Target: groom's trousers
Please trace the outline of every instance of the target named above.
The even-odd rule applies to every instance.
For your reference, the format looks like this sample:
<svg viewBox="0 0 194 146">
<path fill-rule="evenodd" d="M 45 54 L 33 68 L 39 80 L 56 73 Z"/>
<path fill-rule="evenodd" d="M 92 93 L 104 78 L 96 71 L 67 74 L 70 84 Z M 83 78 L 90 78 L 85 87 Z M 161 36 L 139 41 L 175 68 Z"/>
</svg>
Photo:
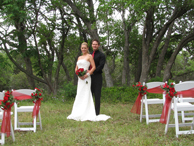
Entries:
<svg viewBox="0 0 194 146">
<path fill-rule="evenodd" d="M 96 115 L 99 115 L 100 113 L 100 101 L 101 95 L 102 81 L 102 74 L 94 74 L 96 75 L 91 75 L 91 91 L 93 96 L 94 94 L 95 100 L 95 105 Z"/>
</svg>

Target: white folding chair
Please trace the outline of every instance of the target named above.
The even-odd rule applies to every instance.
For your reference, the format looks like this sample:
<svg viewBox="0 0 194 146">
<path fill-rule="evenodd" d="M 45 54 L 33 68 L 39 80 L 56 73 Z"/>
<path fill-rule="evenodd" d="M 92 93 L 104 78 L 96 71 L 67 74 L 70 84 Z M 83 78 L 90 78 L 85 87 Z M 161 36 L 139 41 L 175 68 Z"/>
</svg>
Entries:
<svg viewBox="0 0 194 146">
<path fill-rule="evenodd" d="M 194 120 L 192 119 L 194 118 L 189 116 L 194 116 L 194 113 L 193 112 L 189 112 L 188 114 L 188 112 L 186 113 L 183 111 L 181 111 L 181 114 L 178 114 L 182 116 L 182 122 L 185 123 L 185 121 L 189 121 Z M 194 98 L 190 97 L 184 97 L 183 99 L 182 95 L 181 95 L 177 97 L 177 101 L 181 103 L 185 102 L 194 103 Z M 183 81 L 185 82 L 180 81 L 179 84 L 183 84 L 187 86 L 187 83 L 193 83 L 194 85 L 194 81 Z"/>
<path fill-rule="evenodd" d="M 5 144 L 5 136 L 6 134 L 5 133 L 1 133 L 1 137 L 0 142 L 2 145 Z M 11 128 L 11 132 L 12 140 L 15 141 L 15 138 L 13 129 L 11 121 L 10 120 Z M 3 117 L 3 112 L 4 112 L 0 107 L 0 118 L 2 121 Z M 0 92 L 0 100 L 3 100 L 4 98 L 4 92 Z M 11 111 L 11 116 L 13 114 Z M 0 124 L 2 124 L 1 122 Z"/>
<path fill-rule="evenodd" d="M 149 99 L 147 98 L 147 94 L 146 94 L 142 97 L 141 104 L 140 118 L 140 122 L 142 122 L 142 118 L 146 118 L 146 123 L 149 124 L 149 122 L 159 122 L 160 119 L 155 117 L 159 117 L 162 115 L 160 114 L 149 114 L 148 105 L 151 104 L 164 104 L 165 100 L 165 96 L 166 95 L 162 94 L 162 99 L 156 98 Z M 164 82 L 150 82 L 146 84 L 147 85 L 147 89 L 151 89 L 157 87 L 158 87 L 164 84 Z M 143 115 L 143 105 L 145 105 L 145 115 Z M 143 85 L 145 85 L 145 84 L 144 82 Z M 153 119 L 150 119 L 151 118 Z"/>
<path fill-rule="evenodd" d="M 19 120 L 18 113 L 23 112 L 31 112 L 32 114 L 34 106 L 18 106 L 16 102 L 14 104 L 14 130 L 27 131 L 32 131 L 36 132 L 36 126 L 39 125 L 40 125 L 40 129 L 42 130 L 42 126 L 41 119 L 40 110 L 39 113 L 39 123 L 36 118 L 36 116 L 33 120 L 33 122 L 19 122 Z M 31 96 L 32 93 L 36 91 L 35 90 L 27 89 L 20 89 L 12 91 L 15 92 L 20 93 L 22 94 Z M 33 127 L 20 127 L 20 125 L 33 125 Z"/>
<path fill-rule="evenodd" d="M 194 98 L 190 97 L 185 97 L 187 98 L 183 97 L 185 98 L 180 97 L 178 101 L 181 102 L 187 102 L 194 103 Z M 179 84 L 183 84 L 192 83 L 194 84 L 194 81 L 183 81 L 185 82 L 180 81 Z"/>
<path fill-rule="evenodd" d="M 194 134 L 193 126 L 194 124 L 194 117 L 192 121 L 193 122 L 187 123 L 179 123 L 178 114 L 178 112 L 183 111 L 194 111 L 194 105 L 190 104 L 192 103 L 186 102 L 182 102 L 180 103 L 176 97 L 173 97 L 172 102 L 171 100 L 171 105 L 169 109 L 168 114 L 167 122 L 165 126 L 165 135 L 167 132 L 169 127 L 175 127 L 176 135 L 177 139 L 178 137 L 178 135 L 185 134 Z M 175 84 L 175 89 L 177 92 L 191 89 L 192 88 L 194 88 L 194 84 L 192 83 L 187 83 L 185 84 Z M 174 111 L 174 115 L 175 123 L 173 124 L 169 124 L 170 119 L 170 115 L 172 109 Z M 185 127 L 187 126 L 191 126 L 191 129 L 187 130 L 180 130 L 180 127 Z"/>
</svg>

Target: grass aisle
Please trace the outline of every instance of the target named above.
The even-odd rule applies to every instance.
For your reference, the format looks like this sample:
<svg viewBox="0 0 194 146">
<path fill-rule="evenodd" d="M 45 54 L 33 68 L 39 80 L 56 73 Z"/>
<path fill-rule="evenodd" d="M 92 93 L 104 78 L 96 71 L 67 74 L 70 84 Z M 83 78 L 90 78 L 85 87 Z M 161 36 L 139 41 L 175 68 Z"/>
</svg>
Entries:
<svg viewBox="0 0 194 146">
<path fill-rule="evenodd" d="M 23 132 L 15 131 L 15 138 L 16 140 L 13 144 L 11 137 L 5 139 L 5 146 L 11 146 L 9 145 L 18 146 L 74 146 L 76 145 L 81 146 L 85 146 L 89 145 L 94 146 L 128 146 L 126 145 L 135 146 L 150 146 L 154 145 L 159 146 L 167 145 L 172 146 L 177 146 L 194 145 L 194 135 L 182 135 L 177 139 L 175 136 L 175 129 L 170 127 L 167 135 L 164 135 L 164 131 L 165 125 L 158 123 L 151 123 L 147 126 L 144 119 L 142 123 L 139 122 L 139 115 L 133 114 L 130 111 L 132 107 L 133 103 L 126 104 L 116 103 L 118 104 L 101 103 L 101 113 L 103 114 L 110 115 L 112 118 L 107 121 L 95 122 L 85 121 L 87 122 L 81 122 L 70 120 L 65 119 L 70 113 L 72 108 L 73 102 L 66 103 L 58 102 L 43 102 L 41 108 L 41 114 L 42 118 L 43 130 L 40 130 L 39 125 L 37 128 L 37 132 Z M 27 115 L 21 115 L 23 119 L 31 120 L 31 114 Z M 158 106 L 151 107 L 154 111 L 161 110 Z"/>
</svg>

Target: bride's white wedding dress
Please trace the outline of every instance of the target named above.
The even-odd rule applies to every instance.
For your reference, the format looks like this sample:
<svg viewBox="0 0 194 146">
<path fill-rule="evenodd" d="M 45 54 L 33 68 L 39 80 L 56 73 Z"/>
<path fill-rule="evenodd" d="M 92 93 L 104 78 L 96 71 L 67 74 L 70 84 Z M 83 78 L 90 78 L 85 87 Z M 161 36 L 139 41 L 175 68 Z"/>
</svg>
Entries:
<svg viewBox="0 0 194 146">
<path fill-rule="evenodd" d="M 72 119 L 78 121 L 88 121 L 86 120 L 93 121 L 105 121 L 111 117 L 106 115 L 101 114 L 97 116 L 96 116 L 94 104 L 92 95 L 91 90 L 91 79 L 90 75 L 89 77 L 85 79 L 87 80 L 83 80 L 78 77 L 77 94 L 74 102 L 73 107 L 71 114 L 66 118 L 68 119 Z M 90 64 L 90 62 L 84 59 L 80 59 L 82 60 L 78 60 L 77 63 L 78 68 L 84 68 L 84 70 L 87 70 L 89 68 Z"/>
</svg>

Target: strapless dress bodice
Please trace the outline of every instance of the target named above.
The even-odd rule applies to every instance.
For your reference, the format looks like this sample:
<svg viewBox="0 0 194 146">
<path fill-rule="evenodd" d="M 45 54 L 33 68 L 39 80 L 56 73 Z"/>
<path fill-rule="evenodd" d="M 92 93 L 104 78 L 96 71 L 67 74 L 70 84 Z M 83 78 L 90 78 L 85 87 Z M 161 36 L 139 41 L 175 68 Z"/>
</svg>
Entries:
<svg viewBox="0 0 194 146">
<path fill-rule="evenodd" d="M 84 70 L 88 70 L 89 66 L 90 66 L 90 62 L 84 59 L 81 59 L 77 61 L 78 70 L 80 68 L 84 68 Z"/>
</svg>

